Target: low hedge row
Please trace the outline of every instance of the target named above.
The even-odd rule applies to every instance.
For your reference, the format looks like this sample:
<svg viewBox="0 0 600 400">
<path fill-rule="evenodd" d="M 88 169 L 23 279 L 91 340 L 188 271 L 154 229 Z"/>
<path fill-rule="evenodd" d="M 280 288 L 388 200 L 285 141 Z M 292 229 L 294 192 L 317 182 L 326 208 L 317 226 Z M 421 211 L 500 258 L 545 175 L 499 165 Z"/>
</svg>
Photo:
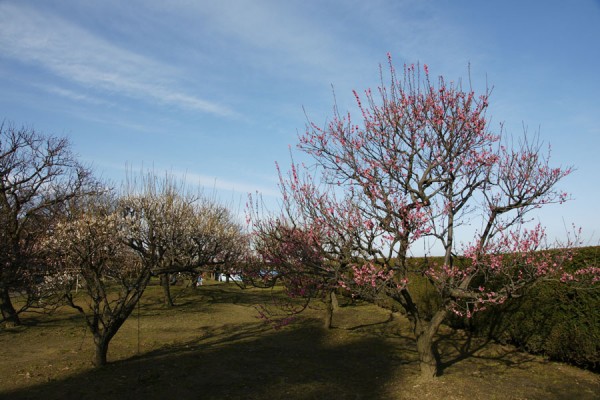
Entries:
<svg viewBox="0 0 600 400">
<path fill-rule="evenodd" d="M 567 362 L 595 370 L 600 370 L 600 288 L 589 290 L 576 289 L 571 286 L 557 282 L 545 282 L 532 288 L 520 298 L 512 299 L 501 305 L 475 315 L 473 319 L 465 323 L 467 327 L 477 333 L 502 342 L 514 344 L 530 352 L 545 355 L 551 359 Z M 573 270 L 586 265 L 599 265 L 600 247 L 589 247 L 580 249 L 569 268 Z"/>
<path fill-rule="evenodd" d="M 502 305 L 491 307 L 487 310 L 477 313 L 469 320 L 451 316 L 448 324 L 457 328 L 468 329 L 480 336 L 486 336 L 499 342 L 513 344 L 531 353 L 544 355 L 550 359 L 566 362 L 600 372 L 600 286 L 594 289 L 576 289 L 571 285 L 558 282 L 543 282 L 533 287 L 521 297 L 510 299 Z M 427 279 L 421 276 L 416 275 L 411 277 L 413 293 L 422 314 L 432 316 L 439 306 L 439 297 Z M 587 266 L 600 266 L 600 246 L 579 248 L 573 260 L 566 269 L 572 271 Z M 382 298 L 375 302 L 386 309 L 400 309 L 391 299 Z M 418 265 L 429 262 L 444 263 L 441 257 L 426 258 L 414 258 L 410 261 Z"/>
<path fill-rule="evenodd" d="M 514 344 L 530 352 L 547 356 L 551 359 L 563 361 L 594 369 L 600 369 L 600 291 L 577 291 L 559 283 L 547 283 L 533 288 L 524 296 L 478 314 L 468 323 L 468 327 L 475 332 L 502 342 Z"/>
</svg>

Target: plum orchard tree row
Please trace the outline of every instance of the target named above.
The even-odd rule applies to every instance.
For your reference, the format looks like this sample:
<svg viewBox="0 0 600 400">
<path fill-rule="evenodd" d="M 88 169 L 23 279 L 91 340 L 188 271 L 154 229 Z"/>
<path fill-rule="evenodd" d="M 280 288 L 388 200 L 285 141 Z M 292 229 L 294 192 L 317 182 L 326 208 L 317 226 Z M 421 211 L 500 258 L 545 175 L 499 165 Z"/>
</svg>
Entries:
<svg viewBox="0 0 600 400">
<path fill-rule="evenodd" d="M 405 66 L 399 77 L 389 57 L 389 84 L 381 73 L 381 85 L 376 92 L 354 93 L 360 115 L 341 114 L 335 106 L 331 121 L 323 128 L 310 121 L 297 147 L 315 161 L 311 166 L 292 164 L 289 173 L 279 173 L 283 199 L 283 213 L 273 217 L 262 217 L 256 208 L 250 213 L 254 229 L 255 249 L 259 259 L 278 272 L 264 275 L 284 281 L 291 296 L 309 297 L 321 294 L 328 298 L 332 290 L 341 287 L 367 300 L 391 299 L 408 314 L 416 338 L 422 376 L 428 378 L 438 375 L 440 364 L 433 339 L 441 323 L 451 314 L 469 317 L 478 311 L 522 293 L 525 288 L 543 279 L 556 279 L 584 285 L 599 282 L 600 269 L 591 266 L 567 275 L 561 268 L 569 260 L 574 242 L 563 243 L 564 251 L 538 251 L 548 247 L 542 226 L 526 227 L 528 212 L 548 204 L 564 202 L 569 196 L 556 188 L 557 183 L 571 172 L 571 168 L 551 167 L 548 154 L 537 141 L 525 136 L 513 142 L 490 130 L 486 114 L 490 92 L 479 96 L 443 79 L 432 80 L 426 67 Z M 418 306 L 415 296 L 416 279 L 427 279 L 437 292 L 441 306 L 432 316 Z M 415 265 L 409 256 L 419 238 L 444 250 L 443 263 Z M 473 227 L 480 227 L 468 244 L 456 243 Z"/>
<path fill-rule="evenodd" d="M 105 365 L 109 342 L 134 309 L 152 276 L 160 276 L 167 306 L 172 304 L 169 287 L 169 275 L 182 272 L 194 275 L 217 268 L 221 270 L 238 263 L 245 251 L 246 239 L 230 211 L 213 199 L 186 190 L 184 184 L 167 175 L 162 179 L 151 173 L 130 180 L 118 194 L 95 181 L 90 172 L 74 159 L 65 140 L 48 137 L 29 130 L 9 127 L 1 131 L 1 216 L 3 220 L 0 229 L 2 252 L 1 278 L 2 316 L 5 323 L 20 324 L 19 313 L 28 307 L 67 304 L 78 310 L 84 317 L 93 335 L 96 348 L 95 365 Z M 22 307 L 16 310 L 11 299 L 15 296 L 27 298 Z"/>
</svg>

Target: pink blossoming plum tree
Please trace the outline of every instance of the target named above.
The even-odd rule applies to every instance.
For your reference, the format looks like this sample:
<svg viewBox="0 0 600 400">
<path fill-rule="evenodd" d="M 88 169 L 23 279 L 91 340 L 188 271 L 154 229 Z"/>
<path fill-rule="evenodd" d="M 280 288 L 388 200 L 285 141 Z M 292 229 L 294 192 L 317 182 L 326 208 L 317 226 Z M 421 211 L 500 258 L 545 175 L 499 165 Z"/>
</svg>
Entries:
<svg viewBox="0 0 600 400">
<path fill-rule="evenodd" d="M 254 229 L 255 236 L 253 241 L 256 259 L 247 263 L 245 273 L 247 277 L 255 286 L 270 287 L 281 283 L 285 288 L 287 294 L 292 300 L 303 299 L 300 305 L 291 302 L 286 304 L 279 304 L 286 312 L 284 318 L 275 318 L 264 306 L 261 312 L 262 316 L 279 326 L 290 321 L 294 315 L 300 313 L 306 309 L 313 299 L 324 299 L 326 306 L 323 323 L 326 328 L 331 328 L 334 308 L 337 303 L 335 291 L 339 286 L 343 265 L 335 253 L 324 251 L 327 246 L 321 232 L 314 229 L 306 230 L 299 226 L 290 224 L 281 218 L 269 220 L 255 220 Z"/>
<path fill-rule="evenodd" d="M 542 226 L 528 227 L 528 212 L 548 204 L 564 202 L 569 196 L 556 188 L 557 183 L 571 172 L 571 168 L 551 168 L 549 156 L 538 141 L 524 137 L 513 142 L 491 131 L 486 113 L 490 93 L 477 94 L 443 78 L 431 79 L 427 66 L 405 66 L 399 77 L 389 56 L 389 78 L 381 74 L 382 85 L 374 92 L 354 93 L 359 111 L 358 123 L 350 113 L 342 114 L 335 106 L 332 120 L 322 128 L 311 121 L 299 139 L 298 148 L 314 159 L 314 166 L 292 165 L 289 174 L 280 174 L 284 211 L 281 216 L 254 223 L 256 234 L 264 245 L 261 251 L 264 259 L 276 268 L 293 269 L 317 265 L 320 277 L 329 276 L 341 286 L 371 301 L 382 295 L 392 299 L 407 312 L 416 340 L 423 378 L 432 378 L 440 373 L 434 337 L 440 325 L 452 313 L 468 317 L 487 306 L 504 302 L 509 297 L 519 295 L 527 287 L 543 279 L 597 280 L 597 269 L 589 268 L 578 274 L 563 274 L 562 267 L 571 251 L 539 251 L 548 247 Z M 413 286 L 417 278 L 428 280 L 437 292 L 441 306 L 431 316 L 418 307 Z M 409 259 L 419 238 L 443 250 L 443 262 L 417 265 Z M 293 241 L 283 237 L 281 226 L 292 231 Z M 463 241 L 470 231 L 471 243 L 457 243 L 457 236 Z M 473 236 L 471 226 L 481 226 Z"/>
<path fill-rule="evenodd" d="M 263 272 L 258 282 L 266 285 L 282 284 L 290 296 L 295 299 L 301 298 L 305 302 L 299 307 L 290 304 L 285 307 L 287 316 L 282 321 L 288 321 L 307 307 L 313 299 L 324 300 L 326 306 L 323 321 L 326 328 L 332 328 L 333 311 L 337 308 L 336 291 L 340 289 L 340 283 L 354 265 L 369 257 L 368 251 L 356 245 L 363 237 L 364 229 L 357 229 L 360 224 L 348 224 L 347 221 L 359 221 L 361 209 L 351 201 L 337 204 L 335 194 L 329 198 L 319 193 L 309 175 L 303 176 L 298 175 L 298 166 L 292 165 L 291 171 L 284 177 L 278 165 L 280 185 L 284 199 L 282 213 L 276 217 L 265 219 L 261 213 L 262 207 L 256 202 L 249 202 L 249 217 L 248 222 L 252 225 L 254 249 L 258 259 L 253 263 L 258 271 Z M 282 322 L 271 318 L 276 325 Z"/>
</svg>

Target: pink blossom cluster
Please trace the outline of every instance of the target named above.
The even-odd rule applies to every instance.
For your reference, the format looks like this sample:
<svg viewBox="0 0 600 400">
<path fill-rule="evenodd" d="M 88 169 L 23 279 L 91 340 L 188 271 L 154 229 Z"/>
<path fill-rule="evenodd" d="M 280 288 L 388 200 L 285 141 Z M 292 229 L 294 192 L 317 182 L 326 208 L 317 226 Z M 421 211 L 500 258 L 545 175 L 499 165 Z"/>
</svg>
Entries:
<svg viewBox="0 0 600 400">
<path fill-rule="evenodd" d="M 530 229 L 503 230 L 482 246 L 480 241 L 465 247 L 463 251 L 463 259 L 456 260 L 452 265 L 433 265 L 424 272 L 435 284 L 439 291 L 451 293 L 454 300 L 451 304 L 451 311 L 455 314 L 468 317 L 485 308 L 485 304 L 501 304 L 514 294 L 518 294 L 522 289 L 536 280 L 551 278 L 559 275 L 562 282 L 579 281 L 585 278 L 592 284 L 600 281 L 600 269 L 595 267 L 584 268 L 572 274 L 562 272 L 566 262 L 572 260 L 573 252 L 570 248 L 551 250 L 547 250 L 545 229 L 539 224 Z M 474 279 L 485 280 L 477 288 L 472 289 L 470 284 Z"/>
<path fill-rule="evenodd" d="M 394 275 L 394 270 L 388 270 L 376 265 L 372 262 L 368 262 L 361 265 L 355 265 L 352 267 L 353 275 L 353 279 L 356 284 L 360 286 L 370 286 L 373 288 L 377 287 L 378 283 L 387 282 L 393 279 Z"/>
<path fill-rule="evenodd" d="M 598 267 L 589 266 L 578 270 L 572 273 L 564 272 L 560 279 L 562 283 L 571 282 L 577 282 L 588 281 L 592 284 L 600 283 L 600 268 Z"/>
</svg>

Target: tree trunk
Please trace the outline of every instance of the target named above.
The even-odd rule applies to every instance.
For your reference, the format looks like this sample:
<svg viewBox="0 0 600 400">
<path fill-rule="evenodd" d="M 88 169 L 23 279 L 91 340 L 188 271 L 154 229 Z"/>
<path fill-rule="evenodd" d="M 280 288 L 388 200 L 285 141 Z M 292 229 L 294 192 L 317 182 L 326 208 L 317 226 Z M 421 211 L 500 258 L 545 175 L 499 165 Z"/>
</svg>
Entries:
<svg viewBox="0 0 600 400">
<path fill-rule="evenodd" d="M 101 367 L 107 364 L 107 356 L 108 348 L 110 340 L 106 335 L 101 335 L 103 336 L 97 335 L 99 336 L 94 336 L 95 350 L 95 357 L 93 363 L 95 367 Z"/>
<path fill-rule="evenodd" d="M 430 380 L 439 375 L 439 355 L 436 350 L 433 337 L 426 331 L 417 338 L 417 348 L 419 357 L 421 378 L 425 380 Z"/>
<path fill-rule="evenodd" d="M 9 292 L 9 289 L 5 287 L 0 287 L 0 308 L 5 325 L 8 327 L 17 326 L 21 324 L 20 319 L 12 303 Z"/>
<path fill-rule="evenodd" d="M 339 310 L 339 303 L 335 290 L 333 290 L 332 292 L 331 290 L 331 295 L 332 309 L 334 312 Z"/>
<path fill-rule="evenodd" d="M 335 296 L 333 291 L 328 291 L 325 295 L 325 308 L 324 321 L 323 319 L 325 329 L 331 329 L 332 327 L 333 313 L 334 309 L 333 304 L 333 297 Z"/>
<path fill-rule="evenodd" d="M 431 380 L 441 374 L 440 365 L 441 361 L 434 338 L 441 324 L 444 320 L 446 316 L 446 310 L 441 309 L 435 313 L 431 321 L 416 321 L 415 332 L 417 340 L 417 347 L 420 364 L 421 378 L 424 380 Z"/>
<path fill-rule="evenodd" d="M 161 274 L 160 277 L 160 283 L 163 290 L 164 298 L 164 305 L 167 307 L 173 307 L 174 303 L 171 296 L 170 287 L 169 274 Z"/>
</svg>

